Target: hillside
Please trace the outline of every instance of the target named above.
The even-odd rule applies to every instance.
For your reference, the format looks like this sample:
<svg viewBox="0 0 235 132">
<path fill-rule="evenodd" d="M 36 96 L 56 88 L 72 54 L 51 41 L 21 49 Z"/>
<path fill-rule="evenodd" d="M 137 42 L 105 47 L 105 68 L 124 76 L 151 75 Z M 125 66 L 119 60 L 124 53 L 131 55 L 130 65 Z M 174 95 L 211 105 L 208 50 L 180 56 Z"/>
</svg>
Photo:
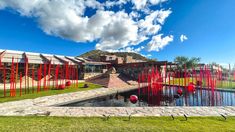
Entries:
<svg viewBox="0 0 235 132">
<path fill-rule="evenodd" d="M 87 52 L 79 56 L 80 57 L 87 58 L 91 59 L 95 61 L 100 61 L 100 56 L 103 55 L 115 55 L 119 57 L 124 57 L 128 55 L 128 56 L 132 56 L 134 60 L 135 59 L 146 61 L 150 60 L 149 59 L 137 53 L 127 52 L 112 52 L 112 53 L 110 52 L 98 50 L 94 50 Z"/>
</svg>

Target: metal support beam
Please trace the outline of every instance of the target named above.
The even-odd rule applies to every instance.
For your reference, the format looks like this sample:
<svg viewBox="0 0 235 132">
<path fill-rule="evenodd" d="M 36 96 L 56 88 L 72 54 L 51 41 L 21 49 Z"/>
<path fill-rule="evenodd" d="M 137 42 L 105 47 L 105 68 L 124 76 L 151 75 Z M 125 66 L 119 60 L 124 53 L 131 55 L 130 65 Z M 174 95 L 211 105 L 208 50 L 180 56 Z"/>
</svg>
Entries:
<svg viewBox="0 0 235 132">
<path fill-rule="evenodd" d="M 67 57 L 65 55 L 65 58 L 71 61 L 76 64 L 81 65 L 82 63 L 82 62 L 76 59 L 71 59 L 73 58 Z"/>
<path fill-rule="evenodd" d="M 45 56 L 42 54 L 40 54 L 40 57 L 50 63 L 52 61 L 50 60 Z"/>
<path fill-rule="evenodd" d="M 4 56 L 6 52 L 6 50 L 5 50 L 0 53 L 0 57 L 2 60 L 3 55 Z"/>
<path fill-rule="evenodd" d="M 54 56 L 54 57 L 64 63 L 68 63 L 69 62 L 55 55 Z"/>
</svg>

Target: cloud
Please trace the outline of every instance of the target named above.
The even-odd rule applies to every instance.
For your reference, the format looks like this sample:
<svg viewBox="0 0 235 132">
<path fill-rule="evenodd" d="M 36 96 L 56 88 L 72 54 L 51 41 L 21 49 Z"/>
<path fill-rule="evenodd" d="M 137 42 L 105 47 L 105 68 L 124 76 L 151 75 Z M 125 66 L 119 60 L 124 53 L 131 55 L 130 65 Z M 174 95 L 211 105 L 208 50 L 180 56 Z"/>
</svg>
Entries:
<svg viewBox="0 0 235 132">
<path fill-rule="evenodd" d="M 129 18 L 127 14 L 123 12 L 119 12 L 115 14 L 114 14 L 111 16 L 110 16 L 109 20 L 111 20 L 105 28 L 104 26 L 104 30 L 102 32 L 100 37 L 101 39 L 100 41 L 96 46 L 97 49 L 109 50 L 113 49 L 117 49 L 125 47 L 132 45 L 132 42 L 137 40 L 138 34 L 138 28 L 136 24 L 133 20 Z"/>
<path fill-rule="evenodd" d="M 170 15 L 171 11 L 169 10 L 159 10 L 155 11 L 146 16 L 145 18 L 140 20 L 138 23 L 138 25 L 140 29 L 140 33 L 145 36 L 147 35 L 151 35 L 156 34 L 161 30 L 161 25 L 163 25 L 166 18 Z"/>
<path fill-rule="evenodd" d="M 119 0 L 115 1 L 107 1 L 105 2 L 105 6 L 108 8 L 115 6 L 121 6 L 127 3 L 129 1 L 127 0 Z"/>
<path fill-rule="evenodd" d="M 142 51 L 144 48 L 136 46 L 146 40 L 153 38 L 148 46 L 150 51 L 153 50 L 161 49 L 165 46 L 156 46 L 156 39 L 166 19 L 172 12 L 170 9 L 165 9 L 153 10 L 149 7 L 158 5 L 162 2 L 166 2 L 168 0 L 123 0 L 100 2 L 97 0 L 0 0 L 0 9 L 10 8 L 16 11 L 22 16 L 32 18 L 37 21 L 39 26 L 46 34 L 77 42 L 97 42 L 96 47 L 97 49 L 114 51 L 115 50 L 122 50 L 138 52 Z M 132 4 L 131 12 L 127 12 L 123 5 L 128 4 Z M 94 9 L 95 13 L 88 15 L 85 13 L 88 8 Z M 161 41 L 168 41 L 164 39 L 174 39 L 172 35 L 161 39 Z M 114 11 L 110 8 L 116 5 L 119 9 Z M 133 48 L 133 46 L 138 48 Z"/>
<path fill-rule="evenodd" d="M 155 5 L 158 4 L 168 1 L 166 0 L 149 0 L 151 4 Z"/>
<path fill-rule="evenodd" d="M 134 8 L 138 10 L 145 10 L 149 7 L 147 6 L 156 5 L 157 5 L 161 3 L 163 3 L 169 0 L 132 0 L 130 1 L 134 4 Z"/>
<path fill-rule="evenodd" d="M 107 50 L 110 52 L 131 52 L 138 53 L 144 49 L 146 48 L 143 46 L 141 46 L 137 48 L 131 47 L 129 47 L 121 48 L 117 50 Z"/>
<path fill-rule="evenodd" d="M 153 36 L 151 41 L 148 43 L 147 48 L 148 51 L 157 51 L 157 52 L 161 50 L 162 49 L 171 42 L 173 41 L 173 36 L 171 35 L 164 37 L 161 36 L 164 34 L 158 34 L 160 35 Z"/>
<path fill-rule="evenodd" d="M 144 9 L 147 3 L 147 0 L 132 0 L 132 2 L 135 6 L 135 7 L 137 10 Z"/>
<path fill-rule="evenodd" d="M 180 41 L 183 42 L 186 40 L 188 40 L 187 36 L 182 34 L 180 37 Z"/>
</svg>

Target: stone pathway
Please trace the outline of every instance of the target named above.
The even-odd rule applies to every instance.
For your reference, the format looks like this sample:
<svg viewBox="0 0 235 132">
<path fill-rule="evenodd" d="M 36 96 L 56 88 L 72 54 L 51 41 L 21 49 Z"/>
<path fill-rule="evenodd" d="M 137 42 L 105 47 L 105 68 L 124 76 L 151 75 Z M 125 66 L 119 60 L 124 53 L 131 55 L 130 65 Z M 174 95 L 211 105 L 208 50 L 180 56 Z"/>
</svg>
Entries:
<svg viewBox="0 0 235 132">
<path fill-rule="evenodd" d="M 119 89 L 121 88 L 101 88 L 93 90 L 77 92 L 50 96 L 42 97 L 34 99 L 28 99 L 20 101 L 8 102 L 0 104 L 0 116 L 27 116 L 31 115 L 46 116 L 74 116 L 78 117 L 85 116 L 130 116 L 128 115 L 137 116 L 172 116 L 170 115 L 179 116 L 183 116 L 184 114 L 190 116 L 221 116 L 221 114 L 228 116 L 235 116 L 235 106 L 219 107 L 58 107 L 58 105 L 61 105 L 74 102 L 105 95 L 114 94 L 120 92 L 132 90 L 138 88 L 133 86 L 134 87 L 125 88 Z"/>
</svg>

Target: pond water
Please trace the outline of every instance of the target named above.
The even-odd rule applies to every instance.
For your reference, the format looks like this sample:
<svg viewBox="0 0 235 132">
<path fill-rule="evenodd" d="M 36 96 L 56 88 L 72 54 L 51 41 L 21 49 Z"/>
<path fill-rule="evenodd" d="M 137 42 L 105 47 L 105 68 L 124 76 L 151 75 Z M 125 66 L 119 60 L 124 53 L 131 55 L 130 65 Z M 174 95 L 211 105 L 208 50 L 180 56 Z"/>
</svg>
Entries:
<svg viewBox="0 0 235 132">
<path fill-rule="evenodd" d="M 184 95 L 180 96 L 177 93 L 177 87 L 164 87 L 162 90 L 158 91 L 158 93 L 154 95 L 148 94 L 139 94 L 138 90 L 135 90 L 127 92 L 114 94 L 87 100 L 73 103 L 64 105 L 62 106 L 77 107 L 143 107 L 164 106 L 235 106 L 235 91 L 216 90 L 213 92 L 210 90 L 197 88 L 194 93 L 187 93 L 182 87 Z M 137 95 L 139 99 L 135 104 L 131 103 L 129 99 L 130 95 Z"/>
</svg>

